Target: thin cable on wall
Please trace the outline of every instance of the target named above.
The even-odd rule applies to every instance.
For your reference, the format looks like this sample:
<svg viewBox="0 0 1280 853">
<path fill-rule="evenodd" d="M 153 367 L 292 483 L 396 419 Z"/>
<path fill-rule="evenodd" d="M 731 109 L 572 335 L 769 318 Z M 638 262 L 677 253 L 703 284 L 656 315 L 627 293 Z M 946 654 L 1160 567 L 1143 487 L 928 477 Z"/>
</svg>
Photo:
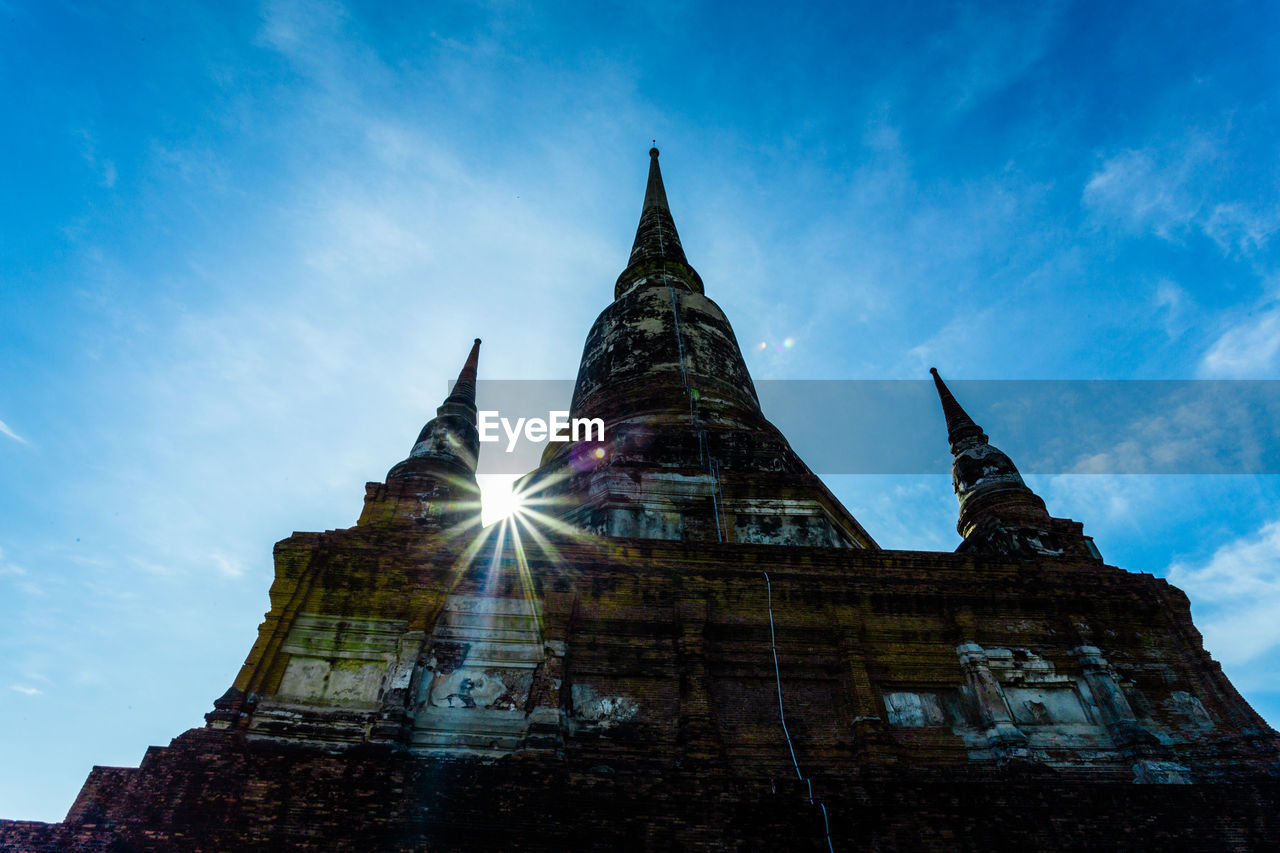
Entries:
<svg viewBox="0 0 1280 853">
<path fill-rule="evenodd" d="M 771 583 L 767 570 L 763 574 L 766 582 L 771 648 L 775 671 L 775 677 L 781 726 L 789 749 L 797 777 L 807 785 L 809 803 L 818 805 L 823 817 L 826 840 L 830 853 L 835 853 L 831 839 L 827 811 L 823 802 L 814 800 L 811 780 L 804 776 L 799 765 L 786 722 L 779 664 L 777 653 L 775 628 L 772 607 Z"/>
</svg>

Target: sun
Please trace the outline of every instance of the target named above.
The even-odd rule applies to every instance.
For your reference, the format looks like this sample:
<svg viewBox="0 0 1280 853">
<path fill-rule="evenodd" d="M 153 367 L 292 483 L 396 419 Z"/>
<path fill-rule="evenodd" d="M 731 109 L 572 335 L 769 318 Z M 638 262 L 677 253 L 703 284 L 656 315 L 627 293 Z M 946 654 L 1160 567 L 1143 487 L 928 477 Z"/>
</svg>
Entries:
<svg viewBox="0 0 1280 853">
<path fill-rule="evenodd" d="M 477 479 L 481 492 L 481 523 L 485 526 L 509 517 L 518 511 L 522 505 L 522 499 L 513 488 L 517 475 L 479 475 Z"/>
</svg>

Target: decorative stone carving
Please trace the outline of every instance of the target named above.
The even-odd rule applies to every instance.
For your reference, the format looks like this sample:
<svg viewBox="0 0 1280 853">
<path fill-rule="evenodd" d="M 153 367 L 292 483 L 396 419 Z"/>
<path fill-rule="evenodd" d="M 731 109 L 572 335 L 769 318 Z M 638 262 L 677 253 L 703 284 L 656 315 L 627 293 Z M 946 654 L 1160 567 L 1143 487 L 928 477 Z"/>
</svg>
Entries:
<svg viewBox="0 0 1280 853">
<path fill-rule="evenodd" d="M 1138 743 L 1159 744 L 1159 739 L 1140 724 L 1120 684 L 1115 672 L 1097 647 L 1082 644 L 1071 651 L 1082 666 L 1084 677 L 1105 724 L 1110 731 L 1118 746 L 1127 746 Z"/>
<path fill-rule="evenodd" d="M 956 647 L 966 682 L 976 702 L 979 714 L 987 728 L 987 737 L 996 744 L 1019 745 L 1025 743 L 1026 737 L 1015 725 L 1013 715 L 999 682 L 993 674 L 987 657 L 982 647 L 973 643 L 966 643 Z"/>
<path fill-rule="evenodd" d="M 525 711 L 536 669 L 544 660 L 544 645 L 540 630 L 541 602 L 524 599 L 454 594 L 448 598 L 430 638 L 420 678 L 411 741 L 414 750 L 481 752 L 509 751 L 523 747 L 529 726 Z"/>
</svg>

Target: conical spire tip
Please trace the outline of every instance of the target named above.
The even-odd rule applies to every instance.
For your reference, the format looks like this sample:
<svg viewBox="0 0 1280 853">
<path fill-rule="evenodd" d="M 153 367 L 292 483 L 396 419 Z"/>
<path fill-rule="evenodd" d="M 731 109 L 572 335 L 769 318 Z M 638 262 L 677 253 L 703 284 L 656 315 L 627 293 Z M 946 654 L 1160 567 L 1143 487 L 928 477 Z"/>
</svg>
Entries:
<svg viewBox="0 0 1280 853">
<path fill-rule="evenodd" d="M 481 338 L 476 338 L 451 393 L 450 398 L 458 397 L 460 395 L 474 402 L 474 391 L 477 374 L 479 349 L 481 342 Z"/>
<path fill-rule="evenodd" d="M 704 292 L 702 282 L 696 271 L 690 266 L 682 248 L 677 230 L 669 208 L 658 159 L 659 153 L 656 142 L 651 149 L 647 183 L 639 222 L 627 266 L 619 276 L 614 289 L 615 299 L 642 282 L 666 285 L 673 281 L 678 282 L 687 289 L 700 294 Z"/>
<path fill-rule="evenodd" d="M 948 431 L 948 437 L 954 452 L 957 442 L 970 437 L 977 437 L 985 443 L 988 438 L 957 401 L 942 379 L 936 368 L 929 368 L 942 406 Z"/>
</svg>

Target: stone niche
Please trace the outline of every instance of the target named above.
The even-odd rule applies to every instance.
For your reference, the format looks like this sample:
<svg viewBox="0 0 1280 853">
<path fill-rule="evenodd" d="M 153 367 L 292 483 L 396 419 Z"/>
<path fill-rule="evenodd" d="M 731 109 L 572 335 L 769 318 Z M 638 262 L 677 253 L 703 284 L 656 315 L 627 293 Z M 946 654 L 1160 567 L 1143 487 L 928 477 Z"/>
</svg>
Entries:
<svg viewBox="0 0 1280 853">
<path fill-rule="evenodd" d="M 1014 722 L 1020 727 L 1053 726 L 1084 726 L 1096 729 L 1099 720 L 1086 708 L 1084 694 L 1088 687 L 1082 681 L 1070 675 L 1058 674 L 1054 665 L 1033 651 L 1026 649 L 993 648 L 985 651 L 992 672 L 1000 683 Z"/>
<path fill-rule="evenodd" d="M 1117 743 L 1108 725 L 1108 713 L 1100 707 L 1086 676 L 1059 673 L 1053 663 L 1029 648 L 988 648 L 969 643 L 957 647 L 964 681 L 956 688 L 915 688 L 904 685 L 886 690 L 883 696 L 887 723 L 898 729 L 944 728 L 961 737 L 972 761 L 993 759 L 1013 752 L 1051 765 L 1117 761 Z"/>
<path fill-rule="evenodd" d="M 729 509 L 733 513 L 734 541 L 745 543 L 791 546 L 836 547 L 851 547 L 851 543 L 841 534 L 816 502 L 808 501 L 795 501 L 779 507 L 780 502 L 775 501 L 768 505 L 739 502 Z"/>
<path fill-rule="evenodd" d="M 383 662 L 360 660 L 333 659 L 299 656 L 290 660 L 280 687 L 279 696 L 285 699 L 295 699 L 310 703 L 372 708 L 376 700 L 386 666 Z"/>
<path fill-rule="evenodd" d="M 888 724 L 896 727 L 907 728 L 939 727 L 950 726 L 955 714 L 944 708 L 943 699 L 935 692 L 912 692 L 899 691 L 884 694 Z"/>
<path fill-rule="evenodd" d="M 280 702 L 325 705 L 374 710 L 377 706 L 385 673 L 396 657 L 398 641 L 405 631 L 405 621 L 373 618 L 338 617 L 315 614 L 300 614 L 291 629 L 282 650 L 289 658 L 275 698 Z"/>
<path fill-rule="evenodd" d="M 276 693 L 260 698 L 250 723 L 249 734 L 257 737 L 343 743 L 366 739 L 370 720 L 379 706 L 388 672 L 393 668 L 406 627 L 404 620 L 346 617 L 304 613 L 297 617 L 280 651 L 289 656 Z"/>
<path fill-rule="evenodd" d="M 542 606 L 538 600 L 470 595 L 450 595 L 435 626 L 421 662 L 414 701 L 412 745 L 417 751 L 499 754 L 521 748 L 530 728 L 526 708 L 537 667 L 546 659 L 541 628 Z"/>
</svg>

